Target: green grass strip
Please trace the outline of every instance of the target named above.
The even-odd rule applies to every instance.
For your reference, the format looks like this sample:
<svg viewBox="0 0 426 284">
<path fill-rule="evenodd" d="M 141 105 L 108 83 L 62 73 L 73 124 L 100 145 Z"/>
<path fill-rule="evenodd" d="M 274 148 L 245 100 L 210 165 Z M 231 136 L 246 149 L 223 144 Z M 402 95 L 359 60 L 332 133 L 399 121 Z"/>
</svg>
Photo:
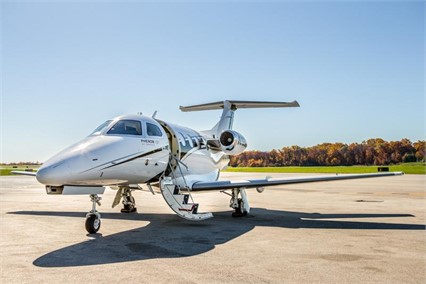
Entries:
<svg viewBox="0 0 426 284">
<path fill-rule="evenodd" d="M 281 173 L 339 173 L 346 174 L 367 173 L 373 173 L 378 172 L 378 166 L 331 166 L 327 167 L 230 167 L 225 171 L 230 172 L 258 172 Z M 426 174 L 426 164 L 422 163 L 408 163 L 404 164 L 396 165 L 384 166 L 389 167 L 389 171 L 394 172 L 398 172 L 402 171 L 406 174 Z"/>
</svg>

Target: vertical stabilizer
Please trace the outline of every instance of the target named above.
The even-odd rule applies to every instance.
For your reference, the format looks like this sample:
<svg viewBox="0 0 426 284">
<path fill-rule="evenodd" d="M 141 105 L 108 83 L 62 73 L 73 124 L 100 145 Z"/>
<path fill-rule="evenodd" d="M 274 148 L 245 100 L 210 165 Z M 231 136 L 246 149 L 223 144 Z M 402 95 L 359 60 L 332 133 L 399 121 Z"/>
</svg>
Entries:
<svg viewBox="0 0 426 284">
<path fill-rule="evenodd" d="M 228 101 L 224 101 L 223 104 L 223 109 L 221 117 L 217 124 L 210 130 L 205 132 L 208 132 L 212 137 L 213 138 L 218 138 L 221 133 L 226 130 L 232 129 L 233 125 L 234 116 L 234 112 L 237 108 L 232 108 L 232 104 Z"/>
</svg>

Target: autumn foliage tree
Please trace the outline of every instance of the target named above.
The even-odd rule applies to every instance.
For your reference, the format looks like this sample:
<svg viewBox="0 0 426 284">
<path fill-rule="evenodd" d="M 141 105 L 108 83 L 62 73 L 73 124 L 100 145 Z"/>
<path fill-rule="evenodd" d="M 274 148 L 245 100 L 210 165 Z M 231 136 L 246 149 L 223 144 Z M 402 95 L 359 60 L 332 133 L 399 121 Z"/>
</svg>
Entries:
<svg viewBox="0 0 426 284">
<path fill-rule="evenodd" d="M 232 156 L 230 165 L 234 167 L 258 167 L 291 166 L 331 166 L 372 165 L 383 165 L 396 164 L 404 162 L 408 162 L 425 161 L 425 141 L 418 141 L 413 143 L 408 139 L 403 139 L 400 141 L 392 141 L 388 142 L 380 138 L 376 138 L 358 143 L 345 144 L 343 143 L 325 143 L 310 147 L 291 146 L 280 149 L 274 149 L 268 152 L 256 151 L 246 151 L 237 156 Z"/>
</svg>

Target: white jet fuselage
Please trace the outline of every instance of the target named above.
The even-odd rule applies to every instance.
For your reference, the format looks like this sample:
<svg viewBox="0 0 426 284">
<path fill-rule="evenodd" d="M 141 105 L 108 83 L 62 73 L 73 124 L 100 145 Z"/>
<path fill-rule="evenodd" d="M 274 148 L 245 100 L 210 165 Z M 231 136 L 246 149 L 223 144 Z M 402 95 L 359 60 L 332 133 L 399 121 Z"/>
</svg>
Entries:
<svg viewBox="0 0 426 284">
<path fill-rule="evenodd" d="M 182 184 L 189 185 L 197 181 L 216 181 L 220 170 L 227 166 L 229 160 L 227 155 L 220 151 L 210 151 L 206 146 L 206 137 L 197 131 L 140 115 L 124 115 L 116 118 L 103 124 L 90 135 L 81 141 L 67 148 L 51 158 L 42 165 L 37 173 L 37 178 L 40 183 L 51 186 L 74 185 L 89 185 L 93 186 L 110 185 L 122 185 L 139 184 L 158 181 L 159 177 L 167 170 L 172 170 Z"/>
</svg>

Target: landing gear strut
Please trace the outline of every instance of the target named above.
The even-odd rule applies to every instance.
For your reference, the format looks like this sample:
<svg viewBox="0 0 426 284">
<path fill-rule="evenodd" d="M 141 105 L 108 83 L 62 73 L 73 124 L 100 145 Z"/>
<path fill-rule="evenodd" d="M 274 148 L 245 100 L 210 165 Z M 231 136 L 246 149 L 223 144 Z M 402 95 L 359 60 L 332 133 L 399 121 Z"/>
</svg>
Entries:
<svg viewBox="0 0 426 284">
<path fill-rule="evenodd" d="M 96 205 L 101 205 L 100 200 L 102 199 L 96 194 L 91 194 L 90 197 L 92 204 L 92 210 L 86 214 L 86 218 L 85 227 L 87 231 L 89 234 L 93 234 L 97 232 L 100 228 L 101 224 L 101 216 L 96 209 Z"/>
<path fill-rule="evenodd" d="M 122 188 L 122 190 L 121 195 L 123 199 L 122 204 L 123 202 L 123 207 L 121 210 L 122 213 L 132 213 L 137 211 L 137 209 L 135 206 L 135 200 L 131 193 L 133 191 L 129 188 Z"/>
<path fill-rule="evenodd" d="M 246 216 L 250 212 L 250 208 L 245 190 L 244 188 L 234 188 L 232 190 L 230 203 L 230 207 L 234 209 L 234 212 L 232 213 L 232 217 L 241 217 Z"/>
</svg>

